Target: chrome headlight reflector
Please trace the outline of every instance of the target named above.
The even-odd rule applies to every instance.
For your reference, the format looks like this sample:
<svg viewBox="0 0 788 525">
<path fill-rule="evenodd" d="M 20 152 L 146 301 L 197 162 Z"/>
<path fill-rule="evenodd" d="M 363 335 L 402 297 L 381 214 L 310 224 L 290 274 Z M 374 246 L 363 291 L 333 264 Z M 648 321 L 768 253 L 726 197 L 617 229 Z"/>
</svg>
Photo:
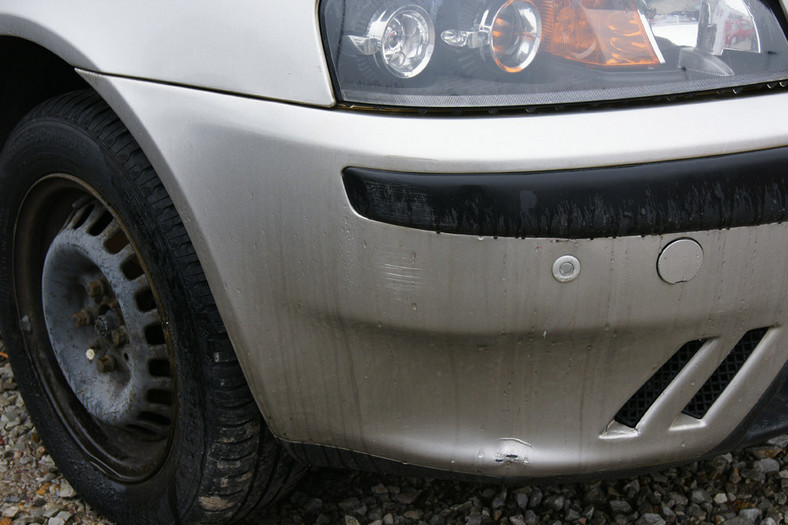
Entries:
<svg viewBox="0 0 788 525">
<path fill-rule="evenodd" d="M 435 31 L 429 14 L 417 5 L 407 5 L 394 9 L 383 9 L 371 20 L 364 36 L 352 35 L 346 36 L 360 54 L 373 57 L 381 70 L 399 78 L 413 78 L 423 71 L 429 63 L 435 44 Z"/>
<path fill-rule="evenodd" d="M 659 96 L 716 90 L 788 80 L 788 42 L 780 22 L 786 15 L 774 12 L 763 0 L 322 0 L 320 14 L 329 64 L 339 100 L 350 103 L 416 107 L 495 107 L 561 104 Z"/>
</svg>

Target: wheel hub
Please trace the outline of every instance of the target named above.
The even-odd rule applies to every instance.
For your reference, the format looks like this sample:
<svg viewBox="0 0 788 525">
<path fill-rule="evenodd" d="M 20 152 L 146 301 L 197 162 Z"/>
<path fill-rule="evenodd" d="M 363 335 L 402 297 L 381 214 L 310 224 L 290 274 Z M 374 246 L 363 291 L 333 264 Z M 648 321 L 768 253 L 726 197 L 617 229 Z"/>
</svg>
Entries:
<svg viewBox="0 0 788 525">
<path fill-rule="evenodd" d="M 45 260 L 42 278 L 43 309 L 48 333 L 56 359 L 71 390 L 90 415 L 102 423 L 127 430 L 149 439 L 162 439 L 168 434 L 172 418 L 172 398 L 173 386 L 169 368 L 169 355 L 161 317 L 153 297 L 152 287 L 140 263 L 139 256 L 115 217 L 97 200 L 80 205 L 50 245 Z"/>
</svg>

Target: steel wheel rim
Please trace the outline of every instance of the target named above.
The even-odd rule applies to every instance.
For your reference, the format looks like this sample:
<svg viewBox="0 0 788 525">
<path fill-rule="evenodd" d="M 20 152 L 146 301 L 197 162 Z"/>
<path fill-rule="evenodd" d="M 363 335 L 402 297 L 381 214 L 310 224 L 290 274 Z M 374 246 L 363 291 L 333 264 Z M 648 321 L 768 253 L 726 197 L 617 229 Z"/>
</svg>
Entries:
<svg viewBox="0 0 788 525">
<path fill-rule="evenodd" d="M 155 474 L 166 458 L 175 424 L 177 392 L 167 324 L 156 288 L 139 250 L 117 212 L 87 183 L 71 175 L 55 174 L 40 179 L 28 193 L 18 215 L 14 251 L 15 287 L 20 310 L 21 326 L 29 353 L 51 405 L 73 439 L 95 466 L 121 482 L 139 482 Z M 98 350 L 91 360 L 84 342 L 90 339 L 106 342 L 107 351 Z M 85 286 L 102 280 L 107 289 L 95 298 Z M 113 359 L 114 370 L 98 371 L 103 356 Z M 92 308 L 96 315 L 86 321 L 74 315 Z M 68 271 L 69 262 L 81 264 L 81 269 Z M 78 350 L 82 361 L 81 368 L 73 358 Z M 113 393 L 120 394 L 118 399 L 100 399 Z M 40 239 L 39 243 L 24 242 L 25 238 Z M 75 303 L 84 307 L 73 311 Z"/>
</svg>

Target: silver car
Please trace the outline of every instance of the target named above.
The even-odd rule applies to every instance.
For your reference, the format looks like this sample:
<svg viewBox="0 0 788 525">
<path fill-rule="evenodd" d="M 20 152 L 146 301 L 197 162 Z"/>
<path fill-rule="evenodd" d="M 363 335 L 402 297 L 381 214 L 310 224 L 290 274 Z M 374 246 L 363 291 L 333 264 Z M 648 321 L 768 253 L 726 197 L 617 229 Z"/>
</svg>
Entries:
<svg viewBox="0 0 788 525">
<path fill-rule="evenodd" d="M 596 476 L 688 461 L 788 431 L 788 333 L 788 226 L 788 48 L 785 0 L 407 0 L 175 1 L 3 0 L 0 17 L 0 329 L 25 400 L 47 448 L 72 484 L 91 504 L 119 523 L 226 523 L 245 519 L 289 489 L 307 464 L 501 481 Z"/>
</svg>

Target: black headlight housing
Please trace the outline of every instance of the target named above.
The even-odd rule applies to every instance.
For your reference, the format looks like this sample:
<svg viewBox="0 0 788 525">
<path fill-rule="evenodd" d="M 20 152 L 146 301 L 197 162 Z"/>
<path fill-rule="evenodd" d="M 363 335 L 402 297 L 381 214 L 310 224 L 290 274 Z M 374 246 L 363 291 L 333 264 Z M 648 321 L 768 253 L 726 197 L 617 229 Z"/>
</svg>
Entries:
<svg viewBox="0 0 788 525">
<path fill-rule="evenodd" d="M 788 81 L 788 42 L 783 26 L 784 14 L 759 0 L 322 0 L 319 10 L 328 60 L 339 100 L 346 103 L 419 108 L 479 108 L 546 105 L 606 101 L 700 92 Z"/>
</svg>

